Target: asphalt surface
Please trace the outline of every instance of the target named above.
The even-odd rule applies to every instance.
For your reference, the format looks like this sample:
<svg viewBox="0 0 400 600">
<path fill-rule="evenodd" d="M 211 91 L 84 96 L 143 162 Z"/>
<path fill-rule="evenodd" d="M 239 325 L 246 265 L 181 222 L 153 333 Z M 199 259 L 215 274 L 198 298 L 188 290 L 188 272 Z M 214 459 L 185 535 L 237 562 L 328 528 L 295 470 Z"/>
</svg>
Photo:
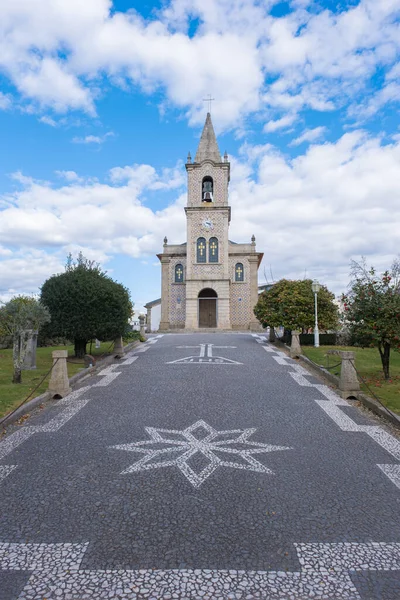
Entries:
<svg viewBox="0 0 400 600">
<path fill-rule="evenodd" d="M 260 336 L 247 334 L 170 334 L 153 338 L 73 392 L 7 435 L 0 444 L 0 600 L 53 600 L 177 598 L 303 600 L 309 599 L 400 600 L 400 442 L 375 421 L 342 399 Z"/>
</svg>

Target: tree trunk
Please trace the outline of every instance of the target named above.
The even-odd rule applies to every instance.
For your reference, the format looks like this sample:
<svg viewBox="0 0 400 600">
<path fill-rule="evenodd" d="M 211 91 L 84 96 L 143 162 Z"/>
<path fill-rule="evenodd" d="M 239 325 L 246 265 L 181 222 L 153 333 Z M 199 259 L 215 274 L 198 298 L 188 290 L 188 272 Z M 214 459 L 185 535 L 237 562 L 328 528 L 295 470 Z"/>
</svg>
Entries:
<svg viewBox="0 0 400 600">
<path fill-rule="evenodd" d="M 79 358 L 83 358 L 86 353 L 86 349 L 87 341 L 88 340 L 84 339 L 75 338 L 74 343 L 74 351 L 75 357 Z"/>
<path fill-rule="evenodd" d="M 384 375 L 386 381 L 390 378 L 389 370 L 390 358 L 390 345 L 387 341 L 383 345 L 383 350 L 381 345 L 378 347 L 381 359 Z"/>
<path fill-rule="evenodd" d="M 21 347 L 21 337 L 19 334 L 15 334 L 13 338 L 13 374 L 12 383 L 20 384 L 22 380 L 21 376 L 21 372 L 22 362 L 20 359 Z"/>
</svg>

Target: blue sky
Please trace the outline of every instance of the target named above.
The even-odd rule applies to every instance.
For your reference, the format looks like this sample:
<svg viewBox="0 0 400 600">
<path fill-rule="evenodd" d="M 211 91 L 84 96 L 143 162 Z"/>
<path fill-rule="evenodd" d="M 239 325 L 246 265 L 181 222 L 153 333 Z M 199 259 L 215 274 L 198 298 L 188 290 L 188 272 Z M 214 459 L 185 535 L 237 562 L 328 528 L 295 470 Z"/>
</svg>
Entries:
<svg viewBox="0 0 400 600">
<path fill-rule="evenodd" d="M 188 150 L 194 155 L 206 114 L 205 96 L 213 94 L 212 117 L 221 152 L 227 150 L 231 163 L 230 202 L 232 206 L 231 239 L 242 243 L 256 234 L 258 250 L 265 253 L 259 279 L 316 277 L 338 295 L 348 285 L 350 260 L 363 256 L 380 270 L 390 266 L 400 249 L 400 146 L 399 109 L 400 0 L 294 0 L 286 2 L 245 0 L 175 0 L 159 3 L 101 0 L 17 0 L 0 4 L 0 301 L 19 293 L 36 293 L 46 278 L 62 269 L 69 251 L 97 259 L 108 272 L 130 289 L 137 308 L 160 295 L 160 270 L 156 256 L 166 234 L 170 242 L 185 242 L 186 158 Z"/>
</svg>

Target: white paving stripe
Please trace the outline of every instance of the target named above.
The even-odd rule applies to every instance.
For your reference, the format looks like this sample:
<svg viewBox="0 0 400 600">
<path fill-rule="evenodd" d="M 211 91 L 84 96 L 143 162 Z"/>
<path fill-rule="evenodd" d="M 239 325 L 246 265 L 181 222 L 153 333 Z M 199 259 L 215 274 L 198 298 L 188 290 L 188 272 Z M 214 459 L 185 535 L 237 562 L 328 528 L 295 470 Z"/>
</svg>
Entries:
<svg viewBox="0 0 400 600">
<path fill-rule="evenodd" d="M 295 372 L 289 372 L 289 374 L 300 386 L 313 387 L 314 384 L 313 384 L 307 380 L 304 376 L 299 373 Z"/>
<path fill-rule="evenodd" d="M 400 465 L 390 464 L 378 464 L 377 466 L 381 469 L 388 478 L 400 489 Z"/>
<path fill-rule="evenodd" d="M 363 432 L 363 426 L 358 425 L 347 415 L 343 412 L 337 404 L 335 404 L 328 400 L 315 400 L 316 402 L 328 415 L 343 431 Z"/>
<path fill-rule="evenodd" d="M 301 569 L 295 572 L 279 571 L 209 570 L 205 569 L 161 570 L 152 569 L 130 570 L 89 570 L 79 568 L 89 544 L 32 544 L 0 543 L 0 568 L 7 571 L 33 571 L 18 600 L 41 600 L 46 597 L 61 600 L 81 600 L 85 598 L 108 599 L 119 597 L 128 600 L 171 597 L 199 600 L 204 595 L 220 600 L 232 597 L 241 598 L 259 597 L 286 600 L 303 600 L 311 597 L 317 600 L 335 599 L 348 600 L 360 600 L 360 595 L 350 577 L 350 573 L 356 571 L 395 571 L 400 569 L 400 543 L 302 543 L 294 544 Z"/>
<path fill-rule="evenodd" d="M 105 368 L 101 371 L 97 375 L 103 379 L 92 385 L 94 387 L 103 387 L 107 386 L 119 376 L 122 372 L 115 372 L 115 369 L 119 368 L 119 364 L 114 364 L 116 365 L 111 365 Z"/>
<path fill-rule="evenodd" d="M 57 431 L 78 412 L 85 406 L 89 399 L 80 399 L 80 396 L 88 390 L 91 386 L 86 386 L 72 392 L 56 404 L 67 407 L 47 423 L 43 425 L 31 426 L 26 426 L 10 435 L 0 443 L 0 460 L 2 460 L 22 443 L 36 433 L 44 433 Z M 0 467 L 6 475 L 0 477 L 0 481 L 12 472 L 13 469 L 7 471 L 6 466 Z M 16 468 L 17 464 L 12 467 Z"/>
<path fill-rule="evenodd" d="M 11 472 L 17 468 L 17 465 L 0 465 L 0 481 L 1 481 L 7 477 Z"/>
<path fill-rule="evenodd" d="M 84 399 L 77 399 L 68 404 L 64 410 L 44 425 L 38 426 L 35 427 L 36 432 L 55 432 L 57 431 L 83 408 L 90 400 L 88 397 Z"/>
<path fill-rule="evenodd" d="M 274 356 L 272 357 L 278 364 L 286 366 L 290 366 L 292 365 L 288 362 L 287 357 L 278 356 Z"/>
<path fill-rule="evenodd" d="M 121 363 L 123 365 L 127 365 L 131 364 L 137 360 L 138 358 L 138 356 L 130 356 Z"/>
<path fill-rule="evenodd" d="M 359 425 L 350 417 L 341 410 L 340 406 L 351 406 L 347 401 L 342 398 L 326 385 L 312 383 L 307 380 L 305 376 L 313 376 L 308 371 L 301 366 L 282 361 L 276 356 L 272 357 L 280 364 L 289 366 L 293 370 L 288 372 L 291 377 L 301 386 L 317 388 L 316 389 L 328 399 L 324 400 L 315 399 L 315 401 L 334 422 L 339 426 L 341 430 L 349 432 L 360 432 L 365 433 L 370 436 L 373 440 L 398 460 L 400 460 L 400 441 L 380 427 L 373 425 Z M 400 465 L 377 465 L 398 488 L 400 488 Z M 269 352 L 274 351 L 273 346 L 269 351 L 265 345 L 264 348 Z M 284 353 L 283 355 L 286 359 L 290 360 Z"/>
</svg>

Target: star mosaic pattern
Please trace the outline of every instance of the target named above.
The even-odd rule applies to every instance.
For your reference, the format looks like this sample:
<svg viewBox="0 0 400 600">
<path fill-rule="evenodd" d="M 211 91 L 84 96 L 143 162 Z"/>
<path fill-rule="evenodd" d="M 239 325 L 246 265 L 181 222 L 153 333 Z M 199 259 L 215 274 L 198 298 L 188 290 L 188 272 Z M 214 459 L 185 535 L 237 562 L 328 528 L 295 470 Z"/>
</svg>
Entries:
<svg viewBox="0 0 400 600">
<path fill-rule="evenodd" d="M 111 448 L 125 451 L 136 452 L 144 456 L 120 474 L 124 474 L 165 467 L 177 466 L 193 486 L 197 489 L 218 467 L 228 467 L 262 473 L 272 474 L 273 472 L 254 457 L 258 454 L 293 449 L 288 447 L 265 444 L 248 440 L 256 432 L 255 428 L 218 431 L 213 428 L 202 419 L 182 431 L 145 427 L 146 432 L 150 435 L 150 440 L 112 446 Z"/>
</svg>

